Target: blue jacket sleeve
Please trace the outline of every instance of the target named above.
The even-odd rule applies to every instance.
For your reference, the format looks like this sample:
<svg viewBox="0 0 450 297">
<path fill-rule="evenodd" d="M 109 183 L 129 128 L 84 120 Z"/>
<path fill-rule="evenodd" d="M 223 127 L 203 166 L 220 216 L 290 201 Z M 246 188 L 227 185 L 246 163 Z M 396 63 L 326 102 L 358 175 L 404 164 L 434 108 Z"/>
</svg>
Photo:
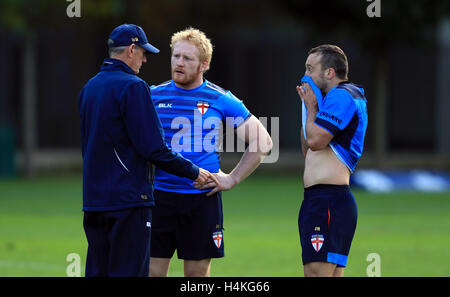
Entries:
<svg viewBox="0 0 450 297">
<path fill-rule="evenodd" d="M 85 141 L 85 120 L 82 111 L 84 92 L 84 88 L 83 88 L 80 93 L 78 99 L 78 109 L 80 117 L 80 127 L 81 143 L 82 155 L 84 158 L 86 146 Z"/>
<path fill-rule="evenodd" d="M 186 177 L 194 180 L 198 177 L 199 169 L 195 164 L 168 148 L 164 140 L 164 134 L 160 120 L 153 105 L 148 85 L 143 81 L 138 81 L 129 85 L 124 94 L 121 107 L 121 111 L 124 117 L 126 128 L 131 141 L 137 152 L 161 169 L 172 174 L 182 177 Z"/>
</svg>

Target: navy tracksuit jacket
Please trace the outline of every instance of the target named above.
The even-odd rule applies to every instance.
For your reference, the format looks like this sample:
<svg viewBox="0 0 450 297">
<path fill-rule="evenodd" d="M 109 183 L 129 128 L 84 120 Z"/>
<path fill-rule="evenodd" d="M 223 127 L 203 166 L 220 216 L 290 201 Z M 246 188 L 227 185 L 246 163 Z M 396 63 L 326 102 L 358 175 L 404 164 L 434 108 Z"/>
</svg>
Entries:
<svg viewBox="0 0 450 297">
<path fill-rule="evenodd" d="M 130 68 L 120 60 L 108 58 L 104 62 L 100 72 L 88 82 L 82 90 L 79 97 L 79 109 L 81 120 L 81 129 L 83 164 L 83 203 L 84 219 L 83 223 L 88 243 L 85 276 L 148 276 L 149 272 L 152 211 L 150 207 L 154 205 L 152 182 L 150 177 L 151 163 L 173 174 L 194 179 L 198 176 L 199 168 L 188 160 L 169 149 L 165 143 L 162 126 L 151 99 L 149 86 L 142 79 L 138 78 Z"/>
<path fill-rule="evenodd" d="M 83 211 L 109 211 L 141 206 L 153 206 L 154 202 L 152 184 L 149 177 L 150 162 L 167 172 L 192 179 L 197 179 L 199 168 L 188 160 L 168 148 L 164 140 L 164 134 L 161 123 L 153 105 L 148 84 L 137 76 L 126 64 L 119 60 L 106 58 L 99 73 L 87 82 L 79 97 L 79 109 L 81 120 L 81 129 L 83 164 Z"/>
</svg>

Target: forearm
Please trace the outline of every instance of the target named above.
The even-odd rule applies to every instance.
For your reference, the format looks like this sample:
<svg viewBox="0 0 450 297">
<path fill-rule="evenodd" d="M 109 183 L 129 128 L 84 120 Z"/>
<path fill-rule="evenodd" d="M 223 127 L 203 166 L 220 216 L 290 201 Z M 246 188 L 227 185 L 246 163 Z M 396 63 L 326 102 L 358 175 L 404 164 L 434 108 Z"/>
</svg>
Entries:
<svg viewBox="0 0 450 297">
<path fill-rule="evenodd" d="M 305 137 L 303 129 L 303 127 L 301 127 L 301 145 L 303 156 L 306 157 L 306 155 L 308 148 Z"/>
<path fill-rule="evenodd" d="M 199 174 L 199 170 L 198 166 L 194 164 L 189 160 L 171 150 L 164 146 L 162 149 L 152 154 L 151 162 L 168 173 L 176 175 L 182 177 L 186 177 L 195 180 Z"/>
<path fill-rule="evenodd" d="M 244 141 L 248 144 L 247 148 L 238 164 L 229 175 L 233 181 L 234 185 L 238 184 L 250 175 L 259 165 L 267 154 L 272 150 L 273 144 L 272 140 L 266 129 L 258 119 L 253 116 L 237 129 L 237 135 L 240 140 Z"/>
<path fill-rule="evenodd" d="M 318 151 L 326 148 L 334 136 L 330 131 L 326 129 L 315 123 L 317 118 L 318 108 L 316 97 L 310 86 L 307 84 L 305 84 L 301 87 L 297 86 L 297 90 L 300 97 L 304 103 L 307 110 L 306 115 L 305 133 L 307 138 L 305 142 L 306 150 Z M 304 147 L 301 148 L 304 150 Z"/>
<path fill-rule="evenodd" d="M 328 143 L 329 142 L 324 142 L 322 138 L 319 130 L 320 128 L 315 123 L 318 111 L 317 107 L 308 107 L 306 126 L 306 131 L 307 135 L 306 144 L 307 148 L 309 148 L 314 151 L 316 150 L 320 150 L 326 147 Z"/>
<path fill-rule="evenodd" d="M 308 140 L 311 138 L 314 138 L 314 126 L 313 126 L 317 116 L 318 111 L 317 107 L 313 106 L 312 106 L 308 108 L 307 113 L 306 128 L 306 132 Z"/>
<path fill-rule="evenodd" d="M 247 147 L 247 149 L 242 156 L 241 160 L 239 162 L 229 175 L 233 180 L 234 185 L 238 184 L 248 177 L 260 164 L 264 158 L 266 154 L 260 151 L 256 152 L 251 152 Z"/>
</svg>

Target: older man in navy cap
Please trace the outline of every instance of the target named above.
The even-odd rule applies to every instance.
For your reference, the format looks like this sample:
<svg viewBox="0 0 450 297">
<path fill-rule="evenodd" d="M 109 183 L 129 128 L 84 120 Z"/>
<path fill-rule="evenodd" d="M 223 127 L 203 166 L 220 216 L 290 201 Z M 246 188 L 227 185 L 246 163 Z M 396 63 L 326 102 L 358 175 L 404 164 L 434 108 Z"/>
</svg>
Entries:
<svg viewBox="0 0 450 297">
<path fill-rule="evenodd" d="M 152 53 L 158 53 L 159 50 L 148 42 L 146 35 L 142 28 L 136 25 L 128 24 L 123 24 L 113 30 L 108 41 L 109 53 L 110 57 L 124 61 L 137 75 L 142 64 L 142 63 L 146 63 L 146 57 L 145 55 L 146 51 Z"/>
<path fill-rule="evenodd" d="M 215 177 L 173 151 L 165 144 L 161 123 L 152 103 L 149 85 L 137 76 L 141 65 L 146 62 L 146 52 L 159 53 L 158 49 L 149 44 L 144 31 L 138 25 L 124 24 L 114 29 L 109 37 L 108 44 L 110 57 L 105 59 L 99 73 L 88 81 L 82 90 L 79 97 L 80 126 L 81 130 L 83 163 L 83 195 L 84 227 L 88 245 L 85 276 L 148 276 L 149 268 L 152 209 L 154 205 L 152 177 L 152 163 L 168 172 L 203 183 Z"/>
</svg>

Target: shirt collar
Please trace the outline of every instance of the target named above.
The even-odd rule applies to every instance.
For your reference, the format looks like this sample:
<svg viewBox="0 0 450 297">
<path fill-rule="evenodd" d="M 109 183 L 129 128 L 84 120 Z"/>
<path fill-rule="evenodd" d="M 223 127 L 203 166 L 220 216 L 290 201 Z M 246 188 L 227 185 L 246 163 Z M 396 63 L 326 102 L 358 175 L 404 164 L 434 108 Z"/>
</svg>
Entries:
<svg viewBox="0 0 450 297">
<path fill-rule="evenodd" d="M 127 73 L 135 75 L 135 73 L 127 64 L 120 60 L 112 58 L 106 58 L 103 62 L 102 66 L 101 67 L 101 71 L 110 71 L 121 70 L 127 72 Z"/>
</svg>

